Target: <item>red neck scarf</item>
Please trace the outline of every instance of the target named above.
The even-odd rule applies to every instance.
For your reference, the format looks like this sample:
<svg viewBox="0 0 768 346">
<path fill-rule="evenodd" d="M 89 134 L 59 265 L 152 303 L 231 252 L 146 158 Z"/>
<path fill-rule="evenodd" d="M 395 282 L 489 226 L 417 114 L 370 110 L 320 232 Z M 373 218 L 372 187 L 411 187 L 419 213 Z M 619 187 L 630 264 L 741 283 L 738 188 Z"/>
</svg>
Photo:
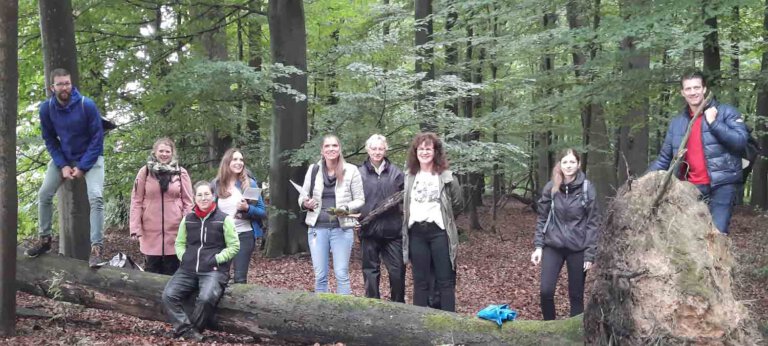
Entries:
<svg viewBox="0 0 768 346">
<path fill-rule="evenodd" d="M 195 213 L 200 219 L 204 219 L 205 218 L 215 210 L 216 206 L 217 206 L 215 202 L 212 202 L 208 209 L 206 210 L 201 210 L 196 204 L 193 210 Z"/>
</svg>

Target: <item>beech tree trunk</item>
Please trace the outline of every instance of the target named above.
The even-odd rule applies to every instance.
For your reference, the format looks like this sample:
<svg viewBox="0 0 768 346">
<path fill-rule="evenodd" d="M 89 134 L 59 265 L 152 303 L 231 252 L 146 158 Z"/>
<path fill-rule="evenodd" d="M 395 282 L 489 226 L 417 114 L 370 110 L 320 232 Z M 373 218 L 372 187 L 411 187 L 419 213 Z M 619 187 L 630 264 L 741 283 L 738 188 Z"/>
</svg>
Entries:
<svg viewBox="0 0 768 346">
<path fill-rule="evenodd" d="M 619 132 L 618 183 L 623 184 L 627 179 L 629 174 L 638 176 L 644 172 L 648 165 L 648 155 L 649 139 L 648 120 L 649 102 L 647 94 L 647 85 L 644 87 L 636 86 L 638 96 L 633 96 L 626 100 L 629 104 L 629 110 L 622 120 Z M 643 81 L 647 79 L 646 75 L 649 73 L 650 59 L 649 53 L 637 47 L 637 38 L 629 36 L 624 38 L 621 42 L 621 49 L 625 55 L 624 69 L 623 73 L 625 82 L 634 81 Z M 628 20 L 634 17 L 643 15 L 650 7 L 648 0 L 623 0 L 622 5 L 622 16 Z"/>
<path fill-rule="evenodd" d="M 199 20 L 195 21 L 197 30 L 203 31 L 198 40 L 197 54 L 203 58 L 212 61 L 228 61 L 228 55 L 227 36 L 226 27 L 220 24 L 224 21 L 224 14 L 221 6 L 201 2 L 197 3 L 192 6 L 192 11 Z M 226 150 L 232 146 L 233 142 L 233 138 L 228 134 L 223 134 L 221 130 L 217 125 L 217 122 L 213 122 L 213 126 L 208 130 L 206 134 L 208 142 L 208 166 L 214 169 L 218 167 L 221 159 Z M 209 109 L 215 116 L 217 109 Z"/>
<path fill-rule="evenodd" d="M 263 17 L 251 14 L 247 21 L 248 65 L 257 71 L 262 71 L 263 57 L 265 49 L 262 45 L 261 40 Z M 249 145 L 257 146 L 261 146 L 261 134 L 260 121 L 259 117 L 261 113 L 262 101 L 261 97 L 257 96 L 252 100 L 248 102 L 244 101 L 243 106 L 247 108 L 248 112 L 247 125 L 247 137 L 249 140 Z M 250 1 L 248 7 L 253 12 L 262 12 L 263 6 L 262 1 Z"/>
<path fill-rule="evenodd" d="M 289 178 L 301 185 L 306 167 L 293 167 L 289 165 L 289 158 L 284 155 L 291 150 L 299 149 L 307 140 L 308 127 L 307 122 L 307 99 L 296 100 L 293 96 L 283 92 L 275 91 L 273 97 L 272 139 L 270 149 L 270 196 L 272 205 L 281 212 L 270 213 L 270 229 L 266 252 L 267 256 L 271 257 L 308 251 L 306 228 L 298 206 L 298 192 L 290 185 Z M 272 62 L 295 67 L 305 73 L 276 78 L 275 82 L 287 85 L 302 94 L 307 96 L 307 62 L 306 55 L 307 47 L 303 5 L 302 0 L 269 0 L 268 14 Z"/>
<path fill-rule="evenodd" d="M 480 200 L 482 199 L 479 183 L 483 176 L 476 172 L 469 172 L 460 175 L 460 181 L 464 190 L 465 202 L 464 212 L 468 214 L 469 222 L 469 228 L 472 230 L 482 230 L 477 210 L 478 205 L 483 203 L 476 198 L 480 191 Z M 474 35 L 474 29 L 472 25 L 467 25 L 466 29 L 467 39 L 467 43 L 465 53 L 464 69 L 462 74 L 462 78 L 465 82 L 478 84 L 482 82 L 481 70 L 482 58 L 475 60 L 474 46 L 477 43 L 473 42 Z M 479 109 L 481 102 L 479 96 L 472 96 L 464 97 L 462 101 L 464 113 L 464 117 L 471 119 L 475 116 L 475 110 Z M 480 133 L 474 130 L 463 136 L 463 140 L 468 146 L 473 141 L 477 141 L 480 137 Z"/>
<path fill-rule="evenodd" d="M 432 0 L 415 0 L 414 5 L 414 17 L 416 22 L 415 33 L 415 43 L 417 58 L 415 65 L 415 72 L 420 73 L 424 72 L 425 76 L 421 81 L 417 82 L 416 88 L 420 90 L 415 107 L 418 116 L 426 118 L 426 113 L 430 111 L 428 107 L 424 101 L 431 96 L 421 90 L 422 86 L 422 81 L 434 80 L 435 76 L 435 68 L 433 60 L 434 56 L 434 48 L 428 44 L 433 41 Z M 434 124 L 426 119 L 421 122 L 420 127 L 421 131 L 430 131 L 434 132 L 436 128 Z"/>
<path fill-rule="evenodd" d="M 718 28 L 718 21 L 717 16 L 710 15 L 707 11 L 712 9 L 709 7 L 713 4 L 713 0 L 704 0 L 702 6 L 702 12 L 705 19 L 703 23 L 713 31 L 706 35 L 703 44 L 703 71 L 708 82 L 708 86 L 711 91 L 714 91 L 720 85 L 721 73 L 721 61 L 719 45 Z"/>
<path fill-rule="evenodd" d="M 612 188 L 616 185 L 616 171 L 611 163 L 610 140 L 604 115 L 602 104 L 590 101 L 585 103 L 581 110 L 583 142 L 588 151 L 582 156 L 582 169 L 585 170 L 591 182 L 593 182 L 597 192 L 597 201 L 601 210 L 605 207 L 606 197 L 611 195 Z M 569 0 L 566 7 L 568 21 L 570 30 L 581 30 L 589 25 L 587 19 L 590 13 L 595 13 L 593 27 L 596 31 L 599 23 L 599 1 L 593 5 L 597 8 L 592 9 L 588 4 L 575 0 Z M 589 71 L 584 71 L 583 67 L 587 61 L 587 54 L 582 50 L 574 50 L 572 56 L 576 77 L 580 79 L 582 84 L 589 85 L 593 78 Z M 590 57 L 594 58 L 597 49 L 593 47 Z"/>
<path fill-rule="evenodd" d="M 15 248 L 16 244 L 18 216 L 16 170 L 16 131 L 18 86 L 18 55 L 17 51 L 18 41 L 18 0 L 0 0 L 0 8 L 4 8 L 0 14 L 0 181 L 4 182 L 0 186 L 0 278 L 14 278 L 16 273 Z M 0 280 L 0 336 L 11 336 L 15 334 L 16 288 L 11 280 Z"/>
<path fill-rule="evenodd" d="M 40 0 L 39 4 L 45 79 L 45 85 L 50 97 L 50 72 L 57 68 L 65 68 L 70 72 L 73 85 L 80 87 L 74 31 L 74 22 L 72 11 L 71 0 Z M 58 191 L 59 230 L 60 235 L 59 244 L 59 252 L 66 256 L 81 259 L 87 259 L 90 252 L 90 205 L 87 195 L 85 179 L 76 179 L 63 181 Z"/>
<path fill-rule="evenodd" d="M 432 309 L 366 298 L 274 289 L 253 285 L 237 284 L 228 288 L 218 306 L 217 319 L 219 329 L 227 332 L 304 343 L 324 343 L 343 342 L 353 345 L 431 345 L 435 344 L 530 345 L 583 345 L 583 332 L 581 316 L 555 321 L 522 321 L 506 322 L 501 329 L 493 322 Z M 50 255 L 44 255 L 34 259 L 25 258 L 19 250 L 17 257 L 19 268 L 16 278 L 20 290 L 36 295 L 51 297 L 57 289 L 62 300 L 90 307 L 115 311 L 150 320 L 164 320 L 161 303 L 162 292 L 169 276 L 107 267 L 94 271 L 81 261 Z M 60 279 L 58 286 L 51 287 L 50 279 L 57 274 Z"/>
<path fill-rule="evenodd" d="M 540 193 L 542 189 L 550 179 L 551 173 L 554 166 L 554 159 L 550 147 L 553 142 L 553 135 L 551 130 L 552 118 L 548 116 L 543 118 L 540 124 L 535 125 L 543 129 L 533 135 L 534 156 L 537 158 L 536 164 L 537 170 L 535 189 L 536 193 Z M 550 30 L 556 27 L 557 24 L 558 14 L 553 12 L 548 12 L 543 15 L 541 25 L 544 30 Z M 554 69 L 554 54 L 544 54 L 541 60 L 540 69 L 544 74 Z M 542 97 L 546 97 L 552 93 L 551 87 L 542 91 Z"/>
<path fill-rule="evenodd" d="M 756 116 L 757 114 L 756 127 L 757 133 L 759 133 L 758 140 L 763 151 L 768 150 L 768 52 L 763 52 L 761 64 L 760 78 L 756 84 L 757 94 Z M 752 179 L 752 193 L 750 201 L 752 206 L 758 207 L 763 210 L 768 210 L 768 157 L 763 156 L 759 156 L 754 165 Z M 764 13 L 763 26 L 763 40 L 764 44 L 768 44 L 768 7 Z M 768 6 L 768 1 L 766 0 L 764 5 Z"/>
</svg>

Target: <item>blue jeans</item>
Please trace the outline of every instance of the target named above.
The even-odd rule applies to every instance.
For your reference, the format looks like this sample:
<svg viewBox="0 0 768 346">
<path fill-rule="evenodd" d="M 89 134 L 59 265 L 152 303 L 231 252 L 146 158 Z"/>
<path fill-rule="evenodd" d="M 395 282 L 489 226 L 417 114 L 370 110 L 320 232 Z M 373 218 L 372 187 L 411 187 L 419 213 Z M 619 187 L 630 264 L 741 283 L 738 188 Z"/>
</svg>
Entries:
<svg viewBox="0 0 768 346">
<path fill-rule="evenodd" d="M 224 291 L 228 278 L 226 273 L 217 271 L 195 273 L 180 268 L 167 283 L 162 295 L 162 302 L 168 321 L 174 326 L 174 331 L 177 336 L 182 334 L 192 327 L 200 331 L 208 326 L 215 312 L 218 303 Z M 197 290 L 197 297 L 194 304 L 194 309 L 190 316 L 183 310 L 183 303 Z"/>
<path fill-rule="evenodd" d="M 713 188 L 709 185 L 696 185 L 701 194 L 701 199 L 707 203 L 715 226 L 721 233 L 728 234 L 730 221 L 732 216 L 733 207 L 737 199 L 736 195 L 739 191 L 737 184 L 727 184 L 718 186 Z"/>
<path fill-rule="evenodd" d="M 91 245 L 103 245 L 104 210 L 103 193 L 105 172 L 104 167 L 104 156 L 99 156 L 93 167 L 84 174 L 87 187 L 87 191 L 90 207 L 90 237 Z M 57 191 L 63 180 L 60 169 L 51 160 L 48 164 L 44 179 L 38 194 L 39 232 L 40 236 L 51 236 L 53 212 L 53 198 Z"/>
<path fill-rule="evenodd" d="M 315 276 L 315 292 L 319 293 L 324 292 L 329 292 L 328 281 L 329 253 L 333 253 L 333 263 L 334 273 L 337 284 L 337 289 L 336 293 L 346 295 L 351 294 L 351 287 L 349 273 L 349 264 L 352 247 L 354 240 L 353 232 L 351 229 L 333 228 L 318 228 L 310 227 L 308 231 L 308 239 L 312 260 Z"/>
<path fill-rule="evenodd" d="M 247 277 L 249 266 L 254 249 L 255 241 L 253 231 L 247 231 L 238 233 L 240 244 L 240 248 L 233 261 L 232 260 L 234 271 L 234 283 L 247 283 Z"/>
</svg>

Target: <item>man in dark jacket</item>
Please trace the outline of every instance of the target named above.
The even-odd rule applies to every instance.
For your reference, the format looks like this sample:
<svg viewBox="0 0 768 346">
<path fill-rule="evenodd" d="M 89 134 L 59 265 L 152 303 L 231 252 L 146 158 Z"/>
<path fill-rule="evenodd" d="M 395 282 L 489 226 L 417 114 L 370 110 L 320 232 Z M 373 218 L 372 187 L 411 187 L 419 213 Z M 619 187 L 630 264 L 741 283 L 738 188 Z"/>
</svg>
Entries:
<svg viewBox="0 0 768 346">
<path fill-rule="evenodd" d="M 671 120 L 664 142 L 657 159 L 651 165 L 649 170 L 667 170 L 678 151 L 689 122 L 697 111 L 704 110 L 704 114 L 696 119 L 692 127 L 682 165 L 677 177 L 695 184 L 708 204 L 715 225 L 720 232 L 727 234 L 738 187 L 742 182 L 742 156 L 746 147 L 749 135 L 743 119 L 738 110 L 731 106 L 714 101 L 704 104 L 707 90 L 706 81 L 699 71 L 684 75 L 681 81 L 681 94 L 685 99 L 687 106 L 680 114 Z"/>
<path fill-rule="evenodd" d="M 391 291 L 391 301 L 398 302 L 404 302 L 405 294 L 405 272 L 404 268 L 401 230 L 402 226 L 402 212 L 400 207 L 394 207 L 380 215 L 360 229 L 362 256 L 362 266 L 365 285 L 365 297 L 380 299 L 379 285 L 380 273 L 380 266 L 379 257 L 383 259 L 388 271 Z M 366 147 L 369 157 L 359 168 L 363 184 L 365 199 L 365 204 L 361 209 L 361 220 L 381 204 L 390 196 L 404 189 L 404 174 L 385 157 L 388 147 L 386 139 L 383 135 L 374 134 L 366 141 Z"/>
<path fill-rule="evenodd" d="M 104 169 L 103 146 L 104 133 L 100 114 L 93 100 L 81 95 L 71 81 L 70 72 L 59 67 L 51 72 L 51 90 L 55 95 L 42 103 L 39 110 L 42 137 L 52 159 L 48 164 L 45 176 L 38 195 L 39 227 L 39 241 L 25 252 L 28 257 L 35 257 L 51 250 L 51 236 L 53 209 L 53 198 L 64 179 L 78 179 L 84 177 L 90 206 L 90 234 L 91 250 L 89 261 L 90 267 L 96 267 L 105 263 L 103 257 L 103 227 L 104 223 L 103 204 Z"/>
</svg>

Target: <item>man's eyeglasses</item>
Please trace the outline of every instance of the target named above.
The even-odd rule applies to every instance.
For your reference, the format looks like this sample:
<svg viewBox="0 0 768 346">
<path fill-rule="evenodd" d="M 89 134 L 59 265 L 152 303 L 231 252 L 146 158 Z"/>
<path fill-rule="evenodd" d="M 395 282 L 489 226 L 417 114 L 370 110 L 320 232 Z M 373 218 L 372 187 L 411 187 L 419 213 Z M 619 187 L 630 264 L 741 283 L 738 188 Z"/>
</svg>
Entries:
<svg viewBox="0 0 768 346">
<path fill-rule="evenodd" d="M 52 84 L 57 87 L 65 87 L 73 85 L 70 83 L 72 82 L 60 82 Z"/>
</svg>

